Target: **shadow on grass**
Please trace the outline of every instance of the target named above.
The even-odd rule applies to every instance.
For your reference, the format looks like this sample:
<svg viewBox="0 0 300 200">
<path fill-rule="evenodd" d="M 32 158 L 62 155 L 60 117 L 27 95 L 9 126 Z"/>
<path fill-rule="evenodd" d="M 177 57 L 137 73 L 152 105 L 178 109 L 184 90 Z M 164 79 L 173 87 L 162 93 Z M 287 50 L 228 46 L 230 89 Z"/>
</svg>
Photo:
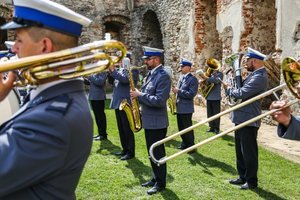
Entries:
<svg viewBox="0 0 300 200">
<path fill-rule="evenodd" d="M 104 150 L 109 152 L 110 154 L 114 154 L 122 150 L 121 149 L 119 146 L 114 145 L 111 141 L 107 139 L 108 140 L 102 140 L 100 143 L 99 149 L 96 152 L 96 153 L 101 154 Z"/>
<path fill-rule="evenodd" d="M 179 145 L 180 147 L 181 142 L 174 139 L 173 139 L 169 140 L 169 141 L 165 143 L 165 147 L 174 148 L 175 147 L 176 149 Z"/>
<path fill-rule="evenodd" d="M 175 193 L 171 190 L 167 188 L 165 190 L 161 192 L 161 194 L 163 198 L 164 199 L 168 199 L 168 200 L 170 199 L 175 200 L 179 200 L 180 198 L 175 194 L 177 193 Z"/>
<path fill-rule="evenodd" d="M 209 174 L 212 175 L 214 175 L 210 172 L 209 168 L 219 168 L 223 171 L 234 175 L 236 174 L 236 170 L 232 166 L 225 163 L 212 158 L 206 157 L 199 153 L 194 153 L 189 155 L 192 156 L 188 158 L 189 162 L 193 165 L 197 165 L 197 164 L 203 167 L 204 168 L 204 172 Z"/>
<path fill-rule="evenodd" d="M 129 163 L 125 166 L 131 170 L 134 176 L 134 177 L 138 179 L 140 184 L 141 184 L 147 181 L 144 177 L 150 176 L 152 171 L 150 167 L 144 164 L 143 162 L 136 158 L 132 158 L 134 159 L 127 160 L 127 163 Z"/>
<path fill-rule="evenodd" d="M 264 190 L 260 188 L 257 188 L 252 191 L 258 194 L 256 195 L 258 195 L 262 198 L 266 200 L 286 200 L 286 199 L 279 196 L 278 195 L 268 191 Z"/>
</svg>

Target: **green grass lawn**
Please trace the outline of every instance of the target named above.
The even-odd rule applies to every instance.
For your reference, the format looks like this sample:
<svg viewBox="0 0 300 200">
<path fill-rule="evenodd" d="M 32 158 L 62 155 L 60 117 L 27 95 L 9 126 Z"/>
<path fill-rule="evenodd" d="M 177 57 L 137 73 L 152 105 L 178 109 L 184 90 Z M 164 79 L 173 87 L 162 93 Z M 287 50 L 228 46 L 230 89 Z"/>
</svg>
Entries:
<svg viewBox="0 0 300 200">
<path fill-rule="evenodd" d="M 114 110 L 106 109 L 108 125 L 108 136 L 109 140 L 94 142 L 91 154 L 85 167 L 76 191 L 77 199 L 83 200 L 120 199 L 168 199 L 172 200 L 181 199 L 201 199 L 205 200 L 209 199 L 213 200 L 218 199 L 257 199 L 280 200 L 287 199 L 289 200 L 300 199 L 300 165 L 287 160 L 260 147 L 259 150 L 259 187 L 254 190 L 244 191 L 235 186 L 229 184 L 227 180 L 237 177 L 235 162 L 235 154 L 233 137 L 225 136 L 203 146 L 194 154 L 184 154 L 167 163 L 167 188 L 163 192 L 150 196 L 146 194 L 147 188 L 139 186 L 144 182 L 151 178 L 151 168 L 145 145 L 144 132 L 143 130 L 135 134 L 136 152 L 136 158 L 126 161 L 121 161 L 114 153 L 121 150 L 115 117 Z M 206 133 L 207 126 L 201 126 L 195 130 L 195 138 L 196 142 L 201 141 L 214 135 L 211 133 Z M 167 156 L 178 151 L 176 147 L 180 144 L 181 138 L 169 141 L 166 145 Z M 169 119 L 170 125 L 168 129 L 168 135 L 177 132 L 177 125 L 175 116 L 169 115 Z"/>
</svg>

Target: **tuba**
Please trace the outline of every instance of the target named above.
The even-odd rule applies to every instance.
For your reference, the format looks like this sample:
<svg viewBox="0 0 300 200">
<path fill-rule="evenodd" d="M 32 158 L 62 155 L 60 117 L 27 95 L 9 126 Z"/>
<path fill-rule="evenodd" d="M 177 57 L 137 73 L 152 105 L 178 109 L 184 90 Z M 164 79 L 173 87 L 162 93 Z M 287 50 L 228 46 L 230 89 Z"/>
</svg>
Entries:
<svg viewBox="0 0 300 200">
<path fill-rule="evenodd" d="M 207 84 L 206 79 L 208 79 L 210 77 L 214 70 L 218 70 L 221 66 L 220 62 L 217 60 L 213 58 L 209 58 L 206 63 L 207 65 L 207 69 L 204 73 L 202 69 L 197 70 L 196 73 L 197 74 L 201 77 L 203 81 L 200 83 L 199 87 L 199 91 L 204 98 L 206 98 L 214 86 L 214 83 Z"/>
<path fill-rule="evenodd" d="M 228 85 L 229 87 L 237 89 L 242 87 L 242 78 L 241 71 L 243 68 L 242 66 L 241 68 L 242 59 L 244 54 L 240 53 L 237 53 L 230 56 L 225 59 L 225 63 L 230 66 L 230 69 L 226 72 L 225 73 L 225 81 Z M 228 96 L 226 98 L 226 104 L 232 107 L 238 104 L 243 100 L 240 99 L 236 99 L 232 97 Z"/>
<path fill-rule="evenodd" d="M 131 98 L 131 107 L 130 105 L 127 101 L 127 99 L 123 99 L 119 107 L 119 110 L 124 110 L 126 114 L 127 118 L 129 122 L 130 128 L 133 132 L 137 132 L 141 130 L 142 126 L 140 112 L 139 107 L 139 103 L 137 98 Z M 129 80 L 130 90 L 135 90 L 134 80 L 133 79 L 132 70 L 136 69 L 140 69 L 145 67 L 145 65 L 144 65 L 140 67 L 133 66 L 128 69 L 129 76 Z"/>
</svg>

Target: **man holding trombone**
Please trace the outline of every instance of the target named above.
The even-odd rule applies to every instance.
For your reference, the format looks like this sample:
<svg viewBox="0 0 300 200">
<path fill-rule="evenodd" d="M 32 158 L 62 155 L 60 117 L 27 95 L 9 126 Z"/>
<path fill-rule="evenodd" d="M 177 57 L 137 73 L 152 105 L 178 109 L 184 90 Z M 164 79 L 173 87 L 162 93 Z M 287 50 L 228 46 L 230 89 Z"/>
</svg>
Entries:
<svg viewBox="0 0 300 200">
<path fill-rule="evenodd" d="M 10 119 L 0 126 L 0 199 L 76 199 L 75 190 L 85 163 L 89 155 L 92 144 L 93 123 L 85 93 L 82 80 L 59 80 L 55 76 L 42 82 L 31 92 L 29 101 Z M 37 64 L 32 56 L 40 58 L 63 49 L 76 47 L 83 26 L 87 26 L 91 23 L 89 19 L 57 3 L 47 0 L 14 0 L 14 16 L 12 21 L 2 26 L 1 29 L 14 30 L 16 34 L 16 41 L 12 49 L 19 57 L 20 66 L 24 65 L 24 60 L 32 59 L 32 65 Z M 13 86 L 14 76 L 10 72 L 5 82 L 0 75 L 0 100 L 4 99 Z M 73 64 L 64 66 L 64 69 L 74 68 Z"/>
<path fill-rule="evenodd" d="M 278 122 L 278 136 L 287 139 L 296 140 L 300 140 L 300 130 L 299 132 L 300 124 L 300 118 L 291 114 L 292 112 L 290 107 L 284 108 L 282 107 L 286 105 L 286 101 L 275 101 L 271 104 L 270 109 L 274 109 L 283 108 L 283 109 L 272 114 L 272 118 Z"/>
<path fill-rule="evenodd" d="M 239 185 L 241 189 L 253 189 L 257 187 L 258 180 L 257 176 L 258 166 L 258 153 L 257 136 L 258 130 L 260 126 L 260 120 L 259 120 L 239 129 L 235 131 L 235 141 L 236 159 L 237 169 L 239 176 L 237 179 L 231 180 L 229 182 L 230 184 Z M 241 99 L 244 101 L 252 98 L 266 91 L 267 87 L 268 78 L 266 69 L 264 67 L 264 61 L 265 55 L 251 48 L 248 48 L 246 55 L 247 62 L 246 65 L 248 71 L 251 72 L 247 78 L 243 82 L 243 86 L 237 89 L 231 88 L 227 88 L 227 84 L 224 84 L 224 88 L 227 95 L 237 99 Z M 259 99 L 251 103 L 232 112 L 231 119 L 234 124 L 238 125 L 255 117 L 261 114 L 261 103 Z"/>
</svg>

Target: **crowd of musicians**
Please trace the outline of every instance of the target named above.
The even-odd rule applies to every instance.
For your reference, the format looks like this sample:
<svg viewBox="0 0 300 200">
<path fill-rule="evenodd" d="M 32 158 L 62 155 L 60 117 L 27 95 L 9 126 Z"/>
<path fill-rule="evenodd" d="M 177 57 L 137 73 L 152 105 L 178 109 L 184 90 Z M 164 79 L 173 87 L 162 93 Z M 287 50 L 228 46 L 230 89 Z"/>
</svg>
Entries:
<svg viewBox="0 0 300 200">
<path fill-rule="evenodd" d="M 264 66 L 265 55 L 249 47 L 245 55 L 246 63 L 246 68 L 249 74 L 243 81 L 241 87 L 235 89 L 223 81 L 223 73 L 219 68 L 212 71 L 205 80 L 198 81 L 199 77 L 192 72 L 193 62 L 183 57 L 178 63 L 181 74 L 176 84 L 172 86 L 172 80 L 162 63 L 163 53 L 162 49 L 144 46 L 142 59 L 147 69 L 147 74 L 143 79 L 140 87 L 136 85 L 140 80 L 138 70 L 133 71 L 133 80 L 130 80 L 129 73 L 131 69 L 131 53 L 127 52 L 126 56 L 120 63 L 110 66 L 108 71 L 93 74 L 82 79 L 62 80 L 55 78 L 41 83 L 31 91 L 18 112 L 0 126 L 0 199 L 76 199 L 75 190 L 91 149 L 93 135 L 95 140 L 103 141 L 109 138 L 107 131 L 107 120 L 105 112 L 105 102 L 106 98 L 105 87 L 107 80 L 113 87 L 110 108 L 115 110 L 115 114 L 122 150 L 115 153 L 123 160 L 133 159 L 135 155 L 135 137 L 126 112 L 119 107 L 124 98 L 130 103 L 133 99 L 137 99 L 148 153 L 152 144 L 165 138 L 169 124 L 167 102 L 171 92 L 176 96 L 176 113 L 178 130 L 184 130 L 192 125 L 192 116 L 194 112 L 194 97 L 198 94 L 199 84 L 214 84 L 206 97 L 207 113 L 208 118 L 220 113 L 222 85 L 227 96 L 245 101 L 254 97 L 266 91 L 268 82 L 267 71 Z M 20 58 L 36 55 L 40 55 L 78 46 L 78 39 L 81 35 L 82 27 L 86 27 L 91 23 L 89 19 L 59 4 L 46 0 L 14 0 L 15 11 L 13 21 L 3 25 L 0 29 L 16 31 L 16 40 L 10 50 Z M 235 131 L 234 137 L 235 141 L 236 163 L 238 177 L 229 181 L 230 184 L 239 185 L 241 189 L 255 189 L 258 185 L 258 155 L 257 134 L 261 124 L 259 120 Z M 273 119 L 279 122 L 278 129 L 278 136 L 288 139 L 300 140 L 300 134 L 296 131 L 300 126 L 300 118 L 291 114 L 290 106 L 276 112 L 272 115 Z M 140 186 L 149 187 L 147 194 L 151 195 L 166 189 L 167 164 L 158 165 L 149 159 L 152 169 L 152 177 Z M 259 99 L 232 112 L 231 119 L 236 126 L 259 115 L 261 111 L 261 104 Z M 0 73 L 0 100 L 2 101 L 13 87 L 16 76 L 10 71 L 5 79 Z M 183 150 L 196 144 L 193 130 L 181 136 L 182 140 L 178 149 Z M 219 135 L 220 129 L 220 118 L 210 121 L 208 131 Z M 166 156 L 164 144 L 154 150 L 154 156 L 158 159 Z M 283 108 L 287 102 L 277 101 L 271 104 L 270 109 Z M 93 112 L 98 135 L 93 134 L 93 121 L 90 111 L 90 106 Z M 89 93 L 87 101 L 84 83 L 89 85 Z M 130 88 L 130 81 L 134 81 L 136 88 Z M 188 153 L 195 153 L 194 149 Z"/>
</svg>

